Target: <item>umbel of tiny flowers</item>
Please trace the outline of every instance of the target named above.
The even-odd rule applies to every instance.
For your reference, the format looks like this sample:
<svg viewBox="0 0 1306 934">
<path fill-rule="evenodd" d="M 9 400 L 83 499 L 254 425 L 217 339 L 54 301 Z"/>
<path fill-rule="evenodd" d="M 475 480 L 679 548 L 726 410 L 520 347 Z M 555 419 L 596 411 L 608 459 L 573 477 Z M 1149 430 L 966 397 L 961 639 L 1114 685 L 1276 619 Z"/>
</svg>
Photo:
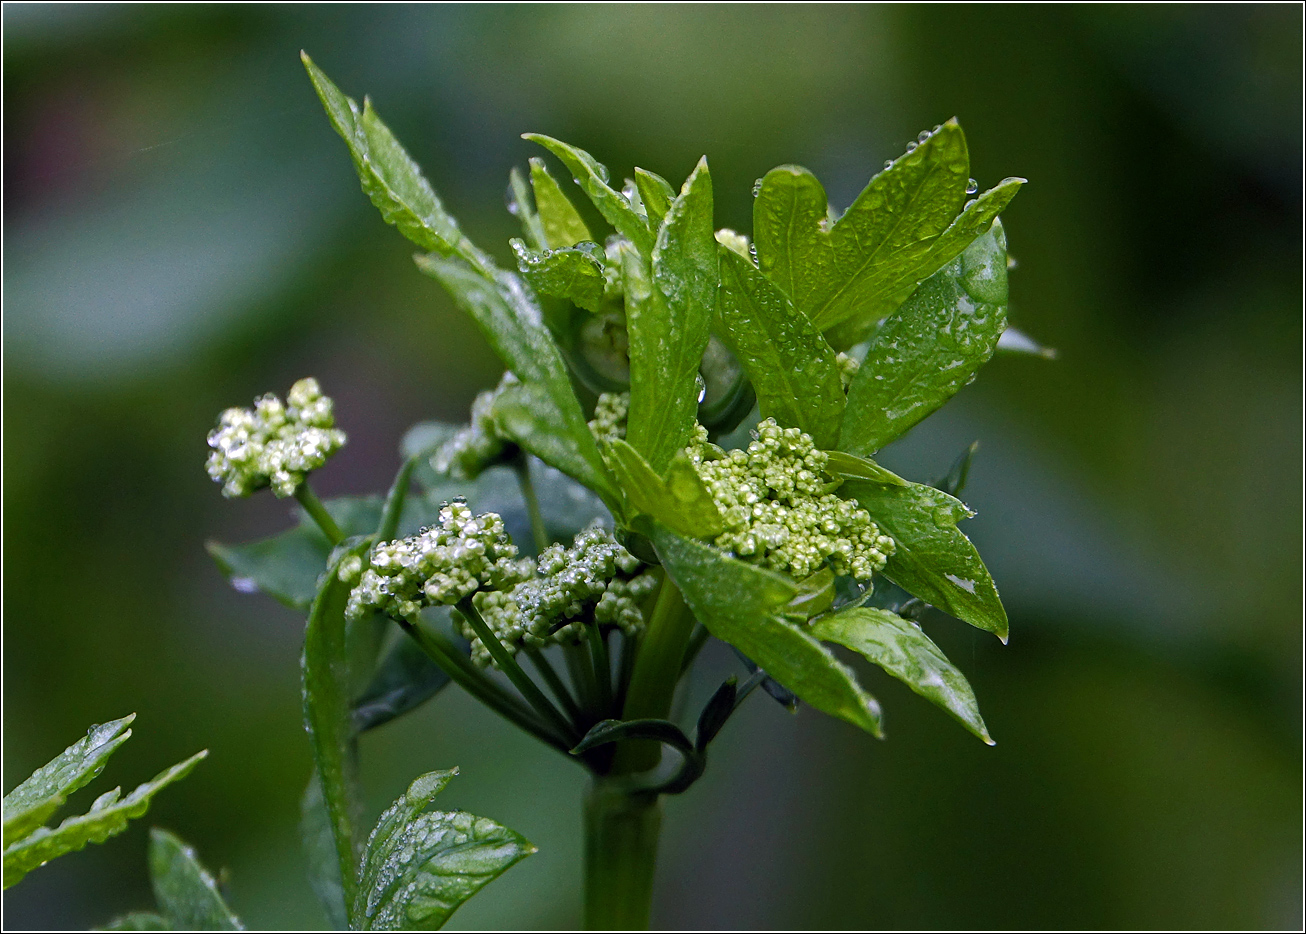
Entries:
<svg viewBox="0 0 1306 934">
<path fill-rule="evenodd" d="M 308 474 L 322 465 L 347 442 L 345 433 L 335 427 L 332 399 L 323 394 L 316 379 L 307 376 L 293 384 L 284 403 L 272 392 L 256 398 L 253 409 L 234 407 L 225 410 L 207 440 L 211 449 L 206 466 L 209 477 L 222 485 L 222 494 L 228 498 L 244 497 L 268 486 L 279 499 L 294 495 L 335 543 L 341 538 L 338 528 L 306 484 Z"/>
</svg>

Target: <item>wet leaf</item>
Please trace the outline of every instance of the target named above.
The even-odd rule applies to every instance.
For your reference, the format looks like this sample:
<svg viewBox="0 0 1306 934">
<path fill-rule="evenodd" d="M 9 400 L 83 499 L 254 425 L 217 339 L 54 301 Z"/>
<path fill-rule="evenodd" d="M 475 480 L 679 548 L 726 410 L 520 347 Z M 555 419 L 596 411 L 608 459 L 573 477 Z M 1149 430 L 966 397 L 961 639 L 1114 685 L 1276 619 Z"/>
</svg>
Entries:
<svg viewBox="0 0 1306 934">
<path fill-rule="evenodd" d="M 684 453 L 680 452 L 672 461 L 665 479 L 659 476 L 631 445 L 620 439 L 611 444 L 611 462 L 634 513 L 650 516 L 677 532 L 692 538 L 714 537 L 725 530 L 723 518 L 711 495 Z"/>
<path fill-rule="evenodd" d="M 1006 245 L 1000 221 L 995 221 L 990 230 L 975 240 L 961 255 L 923 283 L 878 329 L 851 385 L 839 442 L 840 449 L 855 454 L 870 454 L 898 437 L 941 406 L 974 376 L 979 367 L 990 358 L 1006 325 L 1007 293 Z"/>
<path fill-rule="evenodd" d="M 705 160 L 700 161 L 671 206 L 659 232 L 650 265 L 636 249 L 622 248 L 621 259 L 626 301 L 626 327 L 629 341 L 630 393 L 627 439 L 658 473 L 666 470 L 673 456 L 691 441 L 700 394 L 698 371 L 708 340 L 718 281 L 717 248 L 712 229 L 712 186 Z"/>
<path fill-rule="evenodd" d="M 774 679 L 813 707 L 845 720 L 877 736 L 881 735 L 879 706 L 857 683 L 851 671 L 790 619 L 788 605 L 797 595 L 797 588 L 788 578 L 727 556 L 714 547 L 687 539 L 656 523 L 648 523 L 648 533 L 663 564 L 697 618 L 714 636 L 736 647 L 768 672 Z"/>
<path fill-rule="evenodd" d="M 655 173 L 636 167 L 635 172 L 635 184 L 645 208 L 650 229 L 654 231 L 658 230 L 676 196 L 674 188 L 664 179 Z"/>
<path fill-rule="evenodd" d="M 601 214 L 621 235 L 632 242 L 645 257 L 650 256 L 655 241 L 645 221 L 631 206 L 625 197 L 608 185 L 609 175 L 607 169 L 586 151 L 541 134 L 527 133 L 522 138 L 538 143 L 560 159 Z"/>
<path fill-rule="evenodd" d="M 886 610 L 869 607 L 850 607 L 821 617 L 812 624 L 812 634 L 822 640 L 837 643 L 859 653 L 922 696 L 941 707 L 989 745 L 994 744 L 981 717 L 973 690 L 962 673 L 953 666 L 917 624 Z"/>
<path fill-rule="evenodd" d="M 300 834 L 306 860 L 310 885 L 323 907 L 328 920 L 336 930 L 348 929 L 349 922 L 331 818 L 327 809 L 318 772 L 315 766 L 301 800 Z"/>
<path fill-rule="evenodd" d="M 583 241 L 595 241 L 594 237 L 570 200 L 566 196 L 540 158 L 530 158 L 531 178 L 537 210 L 544 232 L 547 248 L 554 250 L 570 247 Z"/>
<path fill-rule="evenodd" d="M 850 478 L 839 490 L 839 496 L 855 500 L 866 509 L 883 531 L 895 540 L 896 550 L 887 560 L 883 575 L 913 595 L 982 630 L 993 632 L 1005 643 L 1008 633 L 1008 620 L 989 572 L 971 542 L 957 527 L 957 522 L 973 514 L 962 502 L 937 489 L 920 484 L 891 485 Z"/>
<path fill-rule="evenodd" d="M 194 850 L 173 834 L 158 828 L 151 828 L 149 861 L 156 902 L 174 930 L 243 930 L 244 926 L 226 904 L 213 877 L 199 862 Z"/>
<path fill-rule="evenodd" d="M 816 327 L 792 305 L 785 295 L 747 260 L 723 247 L 720 252 L 722 282 L 717 310 L 717 331 L 743 366 L 753 386 L 763 417 L 774 417 L 782 427 L 797 427 L 811 435 L 819 449 L 835 446 L 845 399 L 835 354 Z"/>
<path fill-rule="evenodd" d="M 517 833 L 493 821 L 463 812 L 422 813 L 458 770 L 429 773 L 418 778 L 398 801 L 383 813 L 369 839 L 359 873 L 358 897 L 354 912 L 355 927 L 362 930 L 429 930 L 441 927 L 461 904 L 520 860 L 537 851 L 535 847 Z"/>
<path fill-rule="evenodd" d="M 600 309 L 603 297 L 605 281 L 602 262 L 594 254 L 602 255 L 600 248 L 590 243 L 594 251 L 572 248 L 558 249 L 543 253 L 530 250 L 521 240 L 513 238 L 510 243 L 516 257 L 519 270 L 538 294 L 565 299 L 586 310 L 597 313 Z"/>
</svg>

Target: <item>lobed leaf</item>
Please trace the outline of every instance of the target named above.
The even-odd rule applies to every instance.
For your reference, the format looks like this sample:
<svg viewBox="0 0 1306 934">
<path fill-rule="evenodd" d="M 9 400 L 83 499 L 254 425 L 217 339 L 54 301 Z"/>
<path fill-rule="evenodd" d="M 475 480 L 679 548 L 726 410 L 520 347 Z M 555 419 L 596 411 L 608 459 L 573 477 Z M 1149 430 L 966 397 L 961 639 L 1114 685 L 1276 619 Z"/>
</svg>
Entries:
<svg viewBox="0 0 1306 934">
<path fill-rule="evenodd" d="M 622 236 L 631 241 L 644 256 L 650 256 L 654 243 L 654 238 L 645 221 L 634 209 L 622 194 L 610 187 L 608 170 L 586 151 L 541 134 L 527 133 L 522 138 L 538 143 L 560 159 L 601 214 Z"/>
<path fill-rule="evenodd" d="M 850 478 L 839 490 L 841 496 L 855 500 L 866 509 L 883 531 L 894 539 L 897 548 L 884 567 L 883 575 L 917 597 L 982 630 L 995 633 L 1005 644 L 1008 634 L 1008 619 L 989 572 L 971 542 L 957 527 L 957 522 L 974 514 L 963 503 L 944 492 L 921 484 L 890 485 Z"/>
<path fill-rule="evenodd" d="M 980 714 L 974 692 L 963 674 L 953 666 L 916 623 L 884 609 L 864 607 L 847 607 L 813 621 L 811 632 L 817 638 L 842 645 L 859 653 L 922 696 L 941 707 L 987 744 L 994 745 Z"/>
<path fill-rule="evenodd" d="M 363 189 L 388 223 L 397 227 L 404 236 L 424 250 L 437 252 L 443 255 L 457 254 L 480 269 L 493 268 L 489 259 L 466 238 L 416 164 L 376 114 L 366 98 L 362 109 L 346 95 L 301 51 L 301 58 L 331 122 L 348 147 Z"/>
<path fill-rule="evenodd" d="M 109 758 L 131 735 L 129 727 L 136 717 L 134 713 L 127 717 L 90 727 L 86 735 L 36 771 L 3 798 L 3 842 L 5 847 L 27 835 L 41 825 L 63 805 L 67 797 L 100 774 Z"/>
<path fill-rule="evenodd" d="M 672 458 L 692 439 L 700 392 L 698 371 L 708 340 L 718 281 L 717 247 L 712 229 L 712 184 L 705 159 L 700 161 L 669 208 L 658 235 L 650 263 L 635 248 L 623 248 L 621 258 L 626 300 L 626 327 L 629 341 L 630 393 L 627 440 L 659 472 L 666 470 Z"/>
<path fill-rule="evenodd" d="M 840 449 L 855 454 L 870 454 L 896 438 L 936 410 L 972 379 L 979 367 L 991 357 L 1006 326 L 1007 294 L 1006 244 L 1000 221 L 994 221 L 990 230 L 978 238 L 953 261 L 923 283 L 878 329 L 851 384 L 839 442 Z"/>
<path fill-rule="evenodd" d="M 426 930 L 440 928 L 461 904 L 517 862 L 536 851 L 535 847 L 515 832 L 495 822 L 463 812 L 421 813 L 457 771 L 452 770 L 425 774 L 413 782 L 406 793 L 383 814 L 369 839 L 359 874 L 358 898 L 354 914 L 358 930 Z"/>
<path fill-rule="evenodd" d="M 212 875 L 200 864 L 194 850 L 173 834 L 158 828 L 151 828 L 149 858 L 153 888 L 158 905 L 174 930 L 244 930 L 244 926 L 225 902 Z"/>
<path fill-rule="evenodd" d="M 683 537 L 658 523 L 650 523 L 648 533 L 668 574 L 672 577 L 698 620 L 716 637 L 731 644 L 767 671 L 769 675 L 808 704 L 880 736 L 880 711 L 877 702 L 859 687 L 852 672 L 806 632 L 789 620 L 788 605 L 797 595 L 799 589 L 786 577 L 730 557 L 713 547 Z"/>
<path fill-rule="evenodd" d="M 714 500 L 683 451 L 673 459 L 663 480 L 631 445 L 621 439 L 610 444 L 610 461 L 634 514 L 649 516 L 677 532 L 692 538 L 714 537 L 725 531 L 724 521 Z"/>
<path fill-rule="evenodd" d="M 488 278 L 461 259 L 430 255 L 416 257 L 419 268 L 445 285 L 458 304 L 476 320 L 487 340 L 522 384 L 499 394 L 494 412 L 502 432 L 524 448 L 598 493 L 611 508 L 620 501 L 572 388 L 562 357 L 543 323 L 540 309 L 516 277 L 499 271 Z"/>
<path fill-rule="evenodd" d="M 763 417 L 772 417 L 784 427 L 797 427 L 811 435 L 818 448 L 834 447 L 845 402 L 836 355 L 818 330 L 750 261 L 727 249 L 721 248 L 721 285 L 716 320 L 718 333 L 742 364 L 754 388 Z"/>
<path fill-rule="evenodd" d="M 530 158 L 531 178 L 537 212 L 543 229 L 547 248 L 555 250 L 571 247 L 583 241 L 595 241 L 583 219 L 539 158 Z"/>
<path fill-rule="evenodd" d="M 588 250 L 569 248 L 540 252 L 529 250 L 521 240 L 514 238 L 509 242 L 516 257 L 519 270 L 537 293 L 570 301 L 580 307 L 596 314 L 600 309 L 604 293 L 605 281 L 602 262 Z M 586 243 L 596 251 L 601 255 L 601 249 L 595 245 Z"/>
<path fill-rule="evenodd" d="M 204 750 L 162 772 L 151 780 L 140 785 L 123 799 L 118 788 L 98 797 L 85 814 L 67 818 L 55 828 L 41 827 L 5 848 L 3 858 L 3 884 L 6 889 L 17 883 L 30 871 L 61 855 L 84 848 L 89 843 L 100 843 L 125 829 L 131 819 L 140 817 L 147 811 L 152 799 L 160 790 L 189 773 L 208 753 Z"/>
</svg>

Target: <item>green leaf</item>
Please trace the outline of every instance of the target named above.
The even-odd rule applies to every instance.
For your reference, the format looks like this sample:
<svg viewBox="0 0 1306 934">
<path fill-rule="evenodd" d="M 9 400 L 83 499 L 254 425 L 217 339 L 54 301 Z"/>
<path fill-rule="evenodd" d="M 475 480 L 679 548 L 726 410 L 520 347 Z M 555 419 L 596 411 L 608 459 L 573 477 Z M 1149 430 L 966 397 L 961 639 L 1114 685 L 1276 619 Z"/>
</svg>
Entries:
<svg viewBox="0 0 1306 934">
<path fill-rule="evenodd" d="M 675 190 L 667 181 L 657 174 L 637 167 L 634 171 L 636 186 L 647 213 L 650 229 L 657 231 L 676 196 Z"/>
<path fill-rule="evenodd" d="M 406 636 L 395 643 L 379 665 L 371 681 L 353 706 L 352 718 L 355 731 L 361 733 L 386 723 L 416 708 L 445 687 L 450 681 L 448 674 L 431 660 L 415 641 Z"/>
<path fill-rule="evenodd" d="M 660 524 L 651 523 L 648 533 L 665 567 L 699 621 L 716 637 L 731 644 L 767 671 L 769 675 L 813 707 L 881 736 L 879 704 L 859 687 L 852 672 L 819 643 L 790 620 L 788 604 L 797 596 L 798 588 L 786 577 L 730 557 L 714 547 L 683 538 Z"/>
<path fill-rule="evenodd" d="M 5 848 L 3 859 L 3 886 L 7 889 L 18 882 L 30 871 L 61 855 L 81 849 L 88 843 L 100 843 L 125 829 L 130 819 L 139 817 L 147 811 L 153 797 L 166 786 L 188 774 L 207 754 L 205 750 L 164 771 L 148 782 L 142 784 L 123 799 L 118 788 L 98 797 L 85 814 L 67 818 L 55 828 L 39 827 L 29 835 Z"/>
<path fill-rule="evenodd" d="M 317 525 L 303 516 L 298 526 L 268 538 L 241 545 L 226 545 L 212 541 L 206 542 L 206 549 L 235 588 L 242 592 L 262 592 L 295 610 L 306 611 L 317 593 L 318 580 L 324 571 L 332 547 Z M 377 528 L 382 509 L 380 497 L 343 497 L 325 501 L 324 506 L 346 536 L 370 534 Z"/>
<path fill-rule="evenodd" d="M 342 930 L 350 927 L 331 817 L 327 809 L 318 772 L 315 766 L 301 800 L 301 839 L 308 867 L 309 882 L 325 911 L 329 922 L 335 929 Z"/>
<path fill-rule="evenodd" d="M 588 250 L 571 248 L 558 249 L 543 253 L 532 251 L 518 238 L 510 241 L 520 271 L 536 292 L 547 296 L 566 299 L 586 310 L 597 313 L 602 303 L 605 282 L 602 262 Z M 601 254 L 601 248 L 587 243 Z"/>
<path fill-rule="evenodd" d="M 167 919 L 156 913 L 150 912 L 129 912 L 112 920 L 107 925 L 97 930 L 110 931 L 162 931 L 173 930 Z"/>
<path fill-rule="evenodd" d="M 1023 180 L 1009 179 L 963 211 L 970 164 L 963 132 L 951 119 L 919 146 L 876 175 L 840 219 L 830 227 L 824 190 L 807 169 L 784 165 L 767 173 L 754 205 L 754 235 L 761 270 L 787 293 L 795 304 L 822 332 L 855 316 L 859 324 L 876 321 L 899 304 L 924 279 L 963 250 L 1007 204 Z"/>
<path fill-rule="evenodd" d="M 359 875 L 358 898 L 355 908 L 355 926 L 363 930 L 427 930 L 440 928 L 458 907 L 513 865 L 537 849 L 517 833 L 493 821 L 463 812 L 421 813 L 458 770 L 423 774 L 381 817 L 369 840 Z"/>
<path fill-rule="evenodd" d="M 989 572 L 971 542 L 957 527 L 957 521 L 974 515 L 962 502 L 939 490 L 921 484 L 891 485 L 850 479 L 840 488 L 839 495 L 856 501 L 867 510 L 884 533 L 894 538 L 896 549 L 887 561 L 883 574 L 902 588 L 951 615 L 985 631 L 994 632 L 1005 644 L 1008 634 L 1008 620 Z"/>
<path fill-rule="evenodd" d="M 334 127 L 347 144 L 363 189 L 386 220 L 422 249 L 447 255 L 456 253 L 479 268 L 492 268 L 492 263 L 464 235 L 416 164 L 374 112 L 368 99 L 361 110 L 355 101 L 342 93 L 304 52 L 301 58 Z"/>
<path fill-rule="evenodd" d="M 539 158 L 530 158 L 531 178 L 537 211 L 543 228 L 547 248 L 554 250 L 571 247 L 580 242 L 595 240 L 579 213 Z"/>
<path fill-rule="evenodd" d="M 626 494 L 629 505 L 639 514 L 650 516 L 678 533 L 693 538 L 715 537 L 725 530 L 724 521 L 714 500 L 683 451 L 676 455 L 667 471 L 666 479 L 661 478 L 630 444 L 619 439 L 610 444 L 611 463 Z"/>
<path fill-rule="evenodd" d="M 26 836 L 42 824 L 62 806 L 67 797 L 101 773 L 110 756 L 132 735 L 129 726 L 136 718 L 134 713 L 127 717 L 91 727 L 87 735 L 40 768 L 3 798 L 3 842 L 5 847 Z"/>
<path fill-rule="evenodd" d="M 495 417 L 502 432 L 531 453 L 597 492 L 612 509 L 620 500 L 572 388 L 562 357 L 545 327 L 539 309 L 516 276 L 501 272 L 488 279 L 462 260 L 419 255 L 416 259 L 420 269 L 440 281 L 468 313 L 476 320 L 488 342 L 522 383 L 500 393 L 495 404 Z"/>
<path fill-rule="evenodd" d="M 679 794 L 686 790 L 703 774 L 706 764 L 701 748 L 694 746 L 676 724 L 661 719 L 644 718 L 629 720 L 604 720 L 593 726 L 571 751 L 572 755 L 580 755 L 600 746 L 625 741 L 655 741 L 671 746 L 680 752 L 682 759 L 680 767 L 669 778 L 648 780 L 633 779 L 630 789 L 652 794 Z"/>
<path fill-rule="evenodd" d="M 199 862 L 194 850 L 173 834 L 158 828 L 151 828 L 149 859 L 153 887 L 157 903 L 176 930 L 243 930 L 244 926 L 227 905 L 219 892 L 216 881 Z"/>
<path fill-rule="evenodd" d="M 798 593 L 789 606 L 791 616 L 803 619 L 809 619 L 829 609 L 836 597 L 835 576 L 828 564 L 822 566 L 821 569 L 796 583 Z"/>
<path fill-rule="evenodd" d="M 987 744 L 994 744 L 980 715 L 974 692 L 963 674 L 949 662 L 938 647 L 928 638 L 917 624 L 886 610 L 868 607 L 851 607 L 820 618 L 813 623 L 811 633 L 819 639 L 837 643 L 859 653 L 922 696 L 941 707 Z"/>
<path fill-rule="evenodd" d="M 884 484 L 906 486 L 908 482 L 877 464 L 873 460 L 839 451 L 828 451 L 825 472 L 834 477 L 865 479 Z"/>
<path fill-rule="evenodd" d="M 835 354 L 816 327 L 790 303 L 782 292 L 753 267 L 752 263 L 729 250 L 721 248 L 721 287 L 717 318 L 717 331 L 741 362 L 752 383 L 763 417 L 772 417 L 784 427 L 795 427 L 811 434 L 818 448 L 832 448 L 837 438 L 845 398 Z"/>
<path fill-rule="evenodd" d="M 302 660 L 304 717 L 330 821 L 346 904 L 352 903 L 356 884 L 355 867 L 356 838 L 354 823 L 359 805 L 350 698 L 350 671 L 344 610 L 351 587 L 340 580 L 337 573 L 340 563 L 351 556 L 363 557 L 369 544 L 364 541 L 340 550 L 313 603 L 308 619 Z"/>
<path fill-rule="evenodd" d="M 519 169 L 514 166 L 509 172 L 508 205 L 509 212 L 518 218 L 522 224 L 523 234 L 534 250 L 548 250 L 549 246 L 544 227 L 528 193 L 525 179 Z"/>
<path fill-rule="evenodd" d="M 691 441 L 699 397 L 698 369 L 708 340 L 718 281 L 717 249 L 712 228 L 712 187 L 706 161 L 701 159 L 668 211 L 657 238 L 650 265 L 642 254 L 626 246 L 621 256 L 625 293 L 631 381 L 627 439 L 657 472 L 665 471 L 675 454 Z"/>
<path fill-rule="evenodd" d="M 856 454 L 870 454 L 896 438 L 943 405 L 974 376 L 979 367 L 990 358 L 1006 325 L 1007 293 L 1006 246 L 1000 221 L 994 221 L 990 230 L 975 240 L 960 256 L 922 284 L 876 333 L 851 385 L 839 443 L 840 449 Z"/>
<path fill-rule="evenodd" d="M 541 134 L 527 133 L 522 138 L 538 143 L 560 159 L 601 214 L 621 235 L 632 242 L 645 257 L 650 256 L 654 243 L 654 238 L 644 220 L 621 193 L 610 187 L 608 170 L 586 151 Z"/>
</svg>

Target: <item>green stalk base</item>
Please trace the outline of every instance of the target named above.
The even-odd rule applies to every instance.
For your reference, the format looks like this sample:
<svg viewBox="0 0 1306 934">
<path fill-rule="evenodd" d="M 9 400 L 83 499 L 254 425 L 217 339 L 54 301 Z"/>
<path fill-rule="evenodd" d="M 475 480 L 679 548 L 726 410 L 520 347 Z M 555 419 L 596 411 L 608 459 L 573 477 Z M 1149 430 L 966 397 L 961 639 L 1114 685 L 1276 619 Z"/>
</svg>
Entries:
<svg viewBox="0 0 1306 934">
<path fill-rule="evenodd" d="M 597 777 L 586 795 L 584 812 L 585 834 L 585 926 L 587 930 L 647 930 L 649 926 L 654 876 L 661 820 L 661 808 L 658 796 L 645 793 L 628 793 Z"/>
</svg>

